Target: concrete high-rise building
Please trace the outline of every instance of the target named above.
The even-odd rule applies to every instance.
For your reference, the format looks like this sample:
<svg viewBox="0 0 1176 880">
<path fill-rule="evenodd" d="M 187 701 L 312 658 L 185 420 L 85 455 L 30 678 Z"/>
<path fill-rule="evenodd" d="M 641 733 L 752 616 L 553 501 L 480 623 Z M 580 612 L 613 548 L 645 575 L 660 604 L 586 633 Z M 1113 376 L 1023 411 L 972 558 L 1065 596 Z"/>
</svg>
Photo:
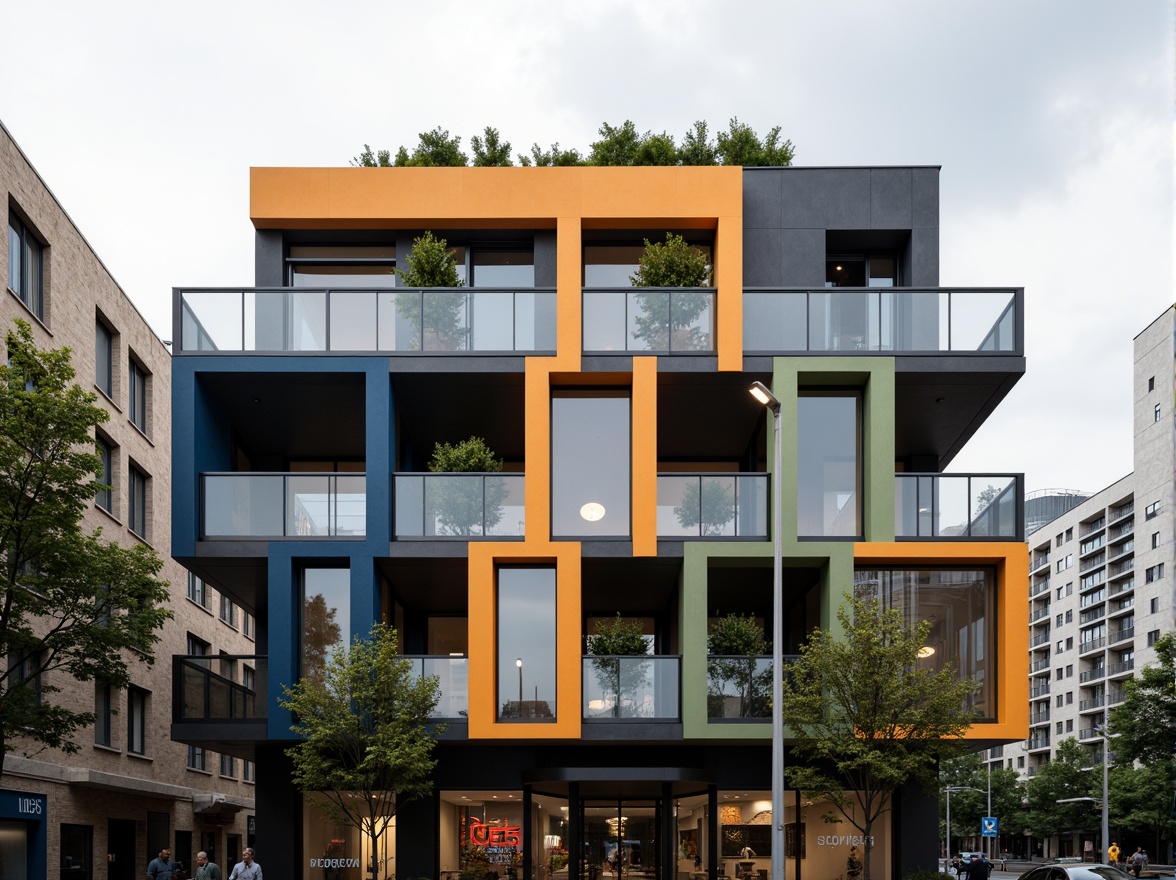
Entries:
<svg viewBox="0 0 1176 880">
<path fill-rule="evenodd" d="M 172 656 L 197 652 L 209 656 L 186 684 L 199 688 L 201 678 L 238 664 L 234 657 L 254 654 L 251 617 L 228 597 L 206 586 L 171 558 L 171 373 L 169 352 L 113 278 L 6 129 L 0 126 L 0 193 L 6 215 L 8 246 L 0 255 L 0 276 L 6 277 L 6 292 L 0 299 L 0 318 L 6 331 L 18 317 L 29 323 L 41 348 L 71 348 L 77 383 L 111 414 L 96 438 L 112 489 L 97 496 L 81 522 L 86 532 L 101 527 L 106 540 L 151 546 L 164 563 L 160 576 L 170 582 L 172 619 L 161 629 L 154 666 L 130 655 L 131 689 L 122 692 L 48 671 L 42 680 L 60 689 L 51 700 L 97 714 L 96 726 L 76 734 L 77 754 L 42 750 L 26 758 L 20 741 L 6 759 L 0 786 L 0 854 L 6 878 L 61 876 L 62 880 L 142 880 L 150 859 L 165 845 L 190 868 L 195 851 L 205 849 L 224 863 L 243 848 L 253 807 L 253 767 L 234 757 L 172 741 Z"/>
<path fill-rule="evenodd" d="M 1101 729 L 1105 713 L 1124 700 L 1124 683 L 1156 658 L 1153 646 L 1159 635 L 1176 631 L 1176 596 L 1173 591 L 1174 467 L 1176 463 L 1176 376 L 1175 369 L 1176 309 L 1168 308 L 1135 338 L 1132 382 L 1134 471 L 1042 525 L 1030 537 L 1029 664 L 1030 736 L 1022 743 L 997 747 L 987 754 L 992 765 L 1014 768 L 1030 778 L 1054 756 L 1059 741 L 1073 737 L 1085 748 L 1090 767 L 1101 767 L 1104 744 Z M 1052 843 L 1063 854 L 1071 854 L 1086 842 L 1082 837 L 1067 837 Z"/>
</svg>

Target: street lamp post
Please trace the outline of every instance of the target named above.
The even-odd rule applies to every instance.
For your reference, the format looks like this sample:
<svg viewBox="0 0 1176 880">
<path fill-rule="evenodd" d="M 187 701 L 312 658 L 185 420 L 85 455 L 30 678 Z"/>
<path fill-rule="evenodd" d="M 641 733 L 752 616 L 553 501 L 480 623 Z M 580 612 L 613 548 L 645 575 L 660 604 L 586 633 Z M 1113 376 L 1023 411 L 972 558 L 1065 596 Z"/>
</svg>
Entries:
<svg viewBox="0 0 1176 880">
<path fill-rule="evenodd" d="M 523 663 L 521 657 L 516 659 L 516 665 L 518 669 L 519 677 L 519 710 L 521 715 L 522 709 L 521 705 L 523 701 L 523 670 L 522 672 Z"/>
<path fill-rule="evenodd" d="M 946 852 L 945 857 L 950 863 L 951 855 L 951 828 L 950 799 L 952 792 L 965 791 L 974 791 L 980 793 L 985 793 L 977 788 L 965 786 L 949 786 L 945 787 L 946 797 L 946 821 L 945 825 L 946 835 Z"/>
<path fill-rule="evenodd" d="M 773 567 L 773 617 L 772 636 L 773 656 L 771 789 L 772 795 L 771 880 L 784 880 L 784 795 L 782 774 L 784 770 L 782 700 L 782 670 L 783 664 L 782 641 L 782 550 L 783 530 L 782 515 L 783 507 L 781 474 L 782 470 L 781 403 L 762 382 L 755 381 L 749 392 L 762 404 L 771 410 L 773 416 L 774 460 L 772 481 L 774 550 Z"/>
</svg>

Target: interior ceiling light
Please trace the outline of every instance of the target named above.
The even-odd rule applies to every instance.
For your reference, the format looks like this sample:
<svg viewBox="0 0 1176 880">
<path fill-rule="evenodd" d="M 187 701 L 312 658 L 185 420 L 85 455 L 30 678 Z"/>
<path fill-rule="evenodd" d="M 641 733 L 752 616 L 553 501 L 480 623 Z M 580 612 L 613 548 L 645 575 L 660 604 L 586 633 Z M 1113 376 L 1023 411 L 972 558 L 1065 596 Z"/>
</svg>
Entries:
<svg viewBox="0 0 1176 880">
<path fill-rule="evenodd" d="M 935 647 L 928 645 L 920 648 L 917 653 L 918 659 L 925 659 L 935 655 Z"/>
<path fill-rule="evenodd" d="M 604 506 L 596 502 L 589 502 L 580 507 L 580 514 L 583 519 L 590 522 L 596 522 L 603 518 L 605 514 L 605 510 Z"/>
</svg>

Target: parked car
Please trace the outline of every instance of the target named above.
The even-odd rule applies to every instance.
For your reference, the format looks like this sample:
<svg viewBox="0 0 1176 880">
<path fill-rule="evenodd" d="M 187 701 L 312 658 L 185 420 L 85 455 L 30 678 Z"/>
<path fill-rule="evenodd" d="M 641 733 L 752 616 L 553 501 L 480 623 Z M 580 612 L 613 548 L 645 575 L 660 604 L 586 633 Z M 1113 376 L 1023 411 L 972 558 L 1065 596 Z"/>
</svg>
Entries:
<svg viewBox="0 0 1176 880">
<path fill-rule="evenodd" d="M 1120 869 L 1109 865 L 1096 863 L 1084 863 L 1075 856 L 1073 861 L 1063 861 L 1035 868 L 1021 875 L 1019 880 L 1125 880 L 1132 876 Z"/>
</svg>

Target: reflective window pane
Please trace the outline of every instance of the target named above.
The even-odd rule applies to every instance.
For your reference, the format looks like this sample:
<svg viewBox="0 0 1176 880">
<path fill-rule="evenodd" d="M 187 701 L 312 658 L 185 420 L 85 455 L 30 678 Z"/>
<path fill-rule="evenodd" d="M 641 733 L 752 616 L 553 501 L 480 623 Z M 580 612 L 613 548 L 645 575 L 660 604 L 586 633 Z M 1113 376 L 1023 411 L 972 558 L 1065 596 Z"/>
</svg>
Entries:
<svg viewBox="0 0 1176 880">
<path fill-rule="evenodd" d="M 834 293 L 812 292 L 809 298 L 809 338 L 811 349 L 815 351 L 872 351 L 879 349 L 879 293 L 840 292 Z"/>
<path fill-rule="evenodd" d="M 479 287 L 529 288 L 534 287 L 534 255 L 531 249 L 504 250 L 475 248 L 472 254 L 472 286 Z"/>
<path fill-rule="evenodd" d="M 419 351 L 421 347 L 422 307 L 422 293 L 417 290 L 399 292 L 382 292 L 377 295 L 378 351 Z"/>
<path fill-rule="evenodd" d="M 669 315 L 670 292 L 652 290 L 627 294 L 627 350 L 638 351 L 669 351 L 670 313 Z"/>
<path fill-rule="evenodd" d="M 374 293 L 332 292 L 330 296 L 330 347 L 332 351 L 375 351 L 377 344 L 377 301 Z"/>
<path fill-rule="evenodd" d="M 858 396 L 805 396 L 798 399 L 798 460 L 797 464 L 798 530 L 800 536 L 850 537 L 860 535 L 860 481 L 858 407 Z"/>
<path fill-rule="evenodd" d="M 303 594 L 301 638 L 301 674 L 306 677 L 320 677 L 334 647 L 350 645 L 350 572 L 348 568 L 305 568 L 303 572 Z"/>
<path fill-rule="evenodd" d="M 469 295 L 470 305 L 470 317 L 471 351 L 511 351 L 514 347 L 514 324 L 513 311 L 515 294 L 509 291 L 497 292 L 471 291 Z"/>
<path fill-rule="evenodd" d="M 621 292 L 588 292 L 583 295 L 583 347 L 585 351 L 626 351 L 626 294 Z"/>
<path fill-rule="evenodd" d="M 747 292 L 743 298 L 744 347 L 745 351 L 807 351 L 807 292 Z"/>
<path fill-rule="evenodd" d="M 499 718 L 532 721 L 550 721 L 555 719 L 556 697 L 556 573 L 554 568 L 504 566 L 497 570 L 497 701 Z"/>
<path fill-rule="evenodd" d="M 628 396 L 556 396 L 552 401 L 552 532 L 560 536 L 628 536 L 630 513 L 630 401 Z"/>
</svg>

